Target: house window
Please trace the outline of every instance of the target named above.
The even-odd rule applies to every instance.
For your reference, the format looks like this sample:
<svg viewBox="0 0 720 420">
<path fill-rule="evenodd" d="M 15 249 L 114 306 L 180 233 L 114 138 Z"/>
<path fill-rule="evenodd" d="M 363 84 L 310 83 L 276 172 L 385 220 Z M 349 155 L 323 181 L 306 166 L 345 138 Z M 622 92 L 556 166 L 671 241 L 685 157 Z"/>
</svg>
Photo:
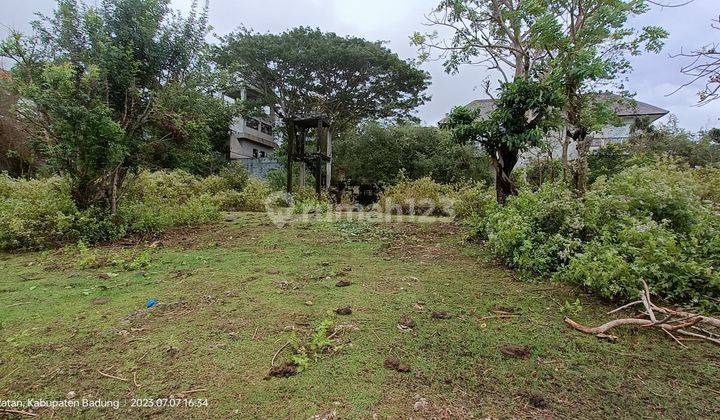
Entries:
<svg viewBox="0 0 720 420">
<path fill-rule="evenodd" d="M 258 158 L 258 153 L 259 155 L 258 149 L 253 149 L 253 158 Z"/>
<path fill-rule="evenodd" d="M 266 156 L 266 152 L 264 151 L 260 151 L 260 155 L 258 155 L 262 158 L 265 158 Z"/>
</svg>

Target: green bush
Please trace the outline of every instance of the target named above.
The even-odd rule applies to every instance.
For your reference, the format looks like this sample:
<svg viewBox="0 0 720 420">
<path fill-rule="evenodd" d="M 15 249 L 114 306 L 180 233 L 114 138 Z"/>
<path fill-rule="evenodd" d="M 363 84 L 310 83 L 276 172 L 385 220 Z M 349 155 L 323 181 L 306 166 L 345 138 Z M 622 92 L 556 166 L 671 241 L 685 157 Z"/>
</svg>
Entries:
<svg viewBox="0 0 720 420">
<path fill-rule="evenodd" d="M 272 191 L 268 183 L 252 177 L 245 186 L 240 195 L 240 208 L 237 210 L 250 211 L 254 211 L 258 212 L 265 211 L 267 198 Z"/>
<path fill-rule="evenodd" d="M 126 227 L 128 233 L 158 232 L 171 227 L 196 225 L 220 219 L 219 208 L 213 198 L 212 194 L 205 192 L 206 183 L 199 178 L 184 171 L 177 170 L 173 171 L 141 172 L 128 182 L 127 195 L 120 200 L 118 206 L 118 218 Z M 208 184 L 218 183 L 215 178 Z"/>
<path fill-rule="evenodd" d="M 31 180 L 13 179 L 0 173 L 0 249 L 27 248 L 36 248 L 45 247 L 67 241 L 73 241 L 77 239 L 77 234 L 74 229 L 77 210 L 70 196 L 70 188 L 68 182 L 60 177 Z"/>
<path fill-rule="evenodd" d="M 220 210 L 225 211 L 239 211 L 242 209 L 243 199 L 242 192 L 234 190 L 224 190 L 219 192 L 212 195 L 212 201 Z"/>
<path fill-rule="evenodd" d="M 703 196 L 710 191 L 705 182 L 715 180 L 714 173 L 682 168 L 669 162 L 659 162 L 649 166 L 633 166 L 617 174 L 610 181 L 601 176 L 592 186 L 592 190 L 582 199 L 577 199 L 561 184 L 544 183 L 536 192 L 525 190 L 508 200 L 505 206 L 491 205 L 484 206 L 484 217 L 473 220 L 476 231 L 496 256 L 510 266 L 563 281 L 582 285 L 604 297 L 614 299 L 628 299 L 636 297 L 645 279 L 653 293 L 669 302 L 714 311 L 720 308 L 720 219 L 713 202 Z"/>
<path fill-rule="evenodd" d="M 231 189 L 230 183 L 227 179 L 222 177 L 218 175 L 211 175 L 200 179 L 200 183 L 199 188 L 203 193 L 212 194 L 217 194 L 222 193 Z"/>
<path fill-rule="evenodd" d="M 418 179 L 428 176 L 439 183 L 454 183 L 469 180 L 491 182 L 490 163 L 488 156 L 472 144 L 461 145 L 451 139 L 450 131 L 434 127 L 426 127 L 410 124 L 383 125 L 377 122 L 369 122 L 333 137 L 333 164 L 337 172 L 342 172 L 350 185 L 390 185 L 403 181 L 398 176 L 401 169 L 409 179 Z"/>
<path fill-rule="evenodd" d="M 716 209 L 720 208 L 720 168 L 716 167 L 704 167 L 693 170 L 694 181 L 698 184 L 698 194 L 701 199 L 709 201 Z"/>
<path fill-rule="evenodd" d="M 393 213 L 421 215 L 450 215 L 455 194 L 451 186 L 440 184 L 428 177 L 424 177 L 413 181 L 403 179 L 396 184 L 387 188 L 381 193 L 378 204 L 383 211 Z"/>
<path fill-rule="evenodd" d="M 477 184 L 461 187 L 457 194 L 457 198 L 453 207 L 456 219 L 461 220 L 478 220 L 485 217 L 488 210 L 488 206 L 494 206 L 496 203 L 496 196 L 495 192 L 492 188 L 488 188 L 484 183 L 475 183 Z"/>
<path fill-rule="evenodd" d="M 86 243 L 110 242 L 131 234 L 158 232 L 172 227 L 197 225 L 221 219 L 220 211 L 264 211 L 266 199 L 272 190 L 267 183 L 253 178 L 243 178 L 244 168 L 229 169 L 221 176 L 198 177 L 182 170 L 149 172 L 142 171 L 128 178 L 118 204 L 117 215 L 111 216 L 107 210 L 92 207 L 79 211 L 71 198 L 69 185 L 66 179 L 59 177 L 30 180 L 17 180 L 0 174 L 0 249 L 39 248 L 80 240 Z M 239 191 L 230 187 L 242 185 Z"/>
<path fill-rule="evenodd" d="M 616 175 L 610 181 L 601 176 L 593 185 L 591 192 L 586 196 L 587 219 L 594 234 L 598 234 L 610 225 L 620 222 L 627 216 L 652 219 L 659 223 L 669 223 L 673 230 L 687 232 L 697 222 L 697 218 L 704 207 L 699 195 L 700 187 L 689 170 L 684 170 L 672 163 L 661 162 L 651 166 L 634 166 Z"/>
<path fill-rule="evenodd" d="M 521 190 L 518 196 L 510 198 L 505 206 L 494 205 L 487 207 L 488 213 L 478 228 L 478 232 L 487 240 L 492 251 L 499 257 L 514 267 L 542 275 L 549 274 L 557 270 L 579 246 L 579 236 L 583 225 L 579 219 L 579 202 L 573 198 L 572 193 L 561 183 L 545 183 L 535 192 L 528 190 Z"/>
<path fill-rule="evenodd" d="M 152 172 L 148 171 L 142 171 L 129 179 L 126 184 L 124 197 L 125 201 L 141 201 L 148 204 L 162 204 L 168 202 L 182 203 L 203 192 L 200 178 L 185 171 L 181 170 L 170 171 L 166 170 Z"/>
<path fill-rule="evenodd" d="M 283 169 L 274 169 L 269 171 L 267 175 L 267 179 L 268 183 L 272 190 L 279 191 L 286 191 L 286 176 L 287 172 Z"/>
<path fill-rule="evenodd" d="M 247 169 L 239 162 L 232 162 L 222 169 L 219 176 L 226 181 L 227 187 L 239 191 L 244 189 L 250 178 L 250 175 Z"/>
<path fill-rule="evenodd" d="M 115 241 L 125 236 L 128 232 L 125 224 L 115 222 L 110 214 L 106 210 L 93 207 L 77 212 L 74 224 L 78 239 L 86 243 L 105 243 Z"/>
</svg>

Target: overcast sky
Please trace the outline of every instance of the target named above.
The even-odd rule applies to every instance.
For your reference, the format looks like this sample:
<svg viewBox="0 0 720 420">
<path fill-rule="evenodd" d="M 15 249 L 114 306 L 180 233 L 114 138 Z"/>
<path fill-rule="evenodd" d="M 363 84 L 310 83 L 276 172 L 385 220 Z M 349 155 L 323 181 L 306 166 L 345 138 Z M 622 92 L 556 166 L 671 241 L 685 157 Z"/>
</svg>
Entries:
<svg viewBox="0 0 720 420">
<path fill-rule="evenodd" d="M 241 24 L 261 32 L 279 32 L 289 28 L 302 25 L 316 27 L 343 35 L 359 36 L 367 39 L 387 41 L 390 48 L 404 58 L 414 58 L 418 52 L 409 43 L 409 35 L 416 30 L 423 31 L 424 16 L 439 0 L 210 0 L 210 20 L 216 34 L 226 34 Z M 667 109 L 678 116 L 681 126 L 694 130 L 720 125 L 720 101 L 703 107 L 694 107 L 701 85 L 686 88 L 675 94 L 668 96 L 687 79 L 679 72 L 684 60 L 672 59 L 668 55 L 679 52 L 681 48 L 693 48 L 720 40 L 720 31 L 711 29 L 709 22 L 720 14 L 720 0 L 696 0 L 693 4 L 681 8 L 663 9 L 657 7 L 650 13 L 634 20 L 634 26 L 659 25 L 668 29 L 670 36 L 663 52 L 656 55 L 647 54 L 633 58 L 634 70 L 629 79 L 628 88 L 637 94 L 636 99 Z M 432 84 L 429 90 L 432 99 L 418 110 L 418 115 L 426 124 L 434 124 L 453 107 L 484 96 L 482 82 L 489 74 L 482 68 L 466 66 L 456 75 L 446 75 L 438 62 L 433 62 L 422 65 L 432 75 Z M 49 13 L 54 9 L 55 0 L 0 0 L 0 36 L 7 36 L 8 27 L 26 31 L 35 11 Z M 192 0 L 171 0 L 176 9 L 187 10 Z"/>
</svg>

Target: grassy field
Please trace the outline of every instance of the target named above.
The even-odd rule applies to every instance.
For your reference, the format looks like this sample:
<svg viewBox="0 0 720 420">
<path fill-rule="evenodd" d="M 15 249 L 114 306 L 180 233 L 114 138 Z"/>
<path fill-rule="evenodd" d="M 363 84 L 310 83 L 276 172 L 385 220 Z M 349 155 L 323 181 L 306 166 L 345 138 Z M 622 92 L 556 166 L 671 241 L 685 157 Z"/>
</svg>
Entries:
<svg viewBox="0 0 720 420">
<path fill-rule="evenodd" d="M 31 410 L 40 417 L 143 417 L 182 418 L 271 417 L 294 418 L 449 417 L 717 418 L 720 414 L 720 352 L 709 344 L 690 342 L 685 350 L 657 331 L 619 330 L 620 339 L 613 344 L 568 329 L 561 319 L 568 312 L 579 321 L 594 325 L 604 320 L 611 306 L 568 286 L 522 281 L 487 258 L 479 244 L 463 243 L 463 230 L 452 224 L 297 223 L 281 228 L 268 223 L 263 214 L 233 214 L 217 225 L 172 231 L 155 240 L 138 241 L 93 248 L 72 246 L 53 251 L 0 255 L 0 400 L 32 399 L 120 400 L 120 408 L 88 409 L 61 408 Z M 306 349 L 304 370 L 290 377 L 268 377 L 274 354 L 276 366 L 289 361 L 300 347 Z M 178 407 L 131 407 L 132 398 L 159 399 L 172 397 L 182 401 Z M 411 372 L 399 372 L 383 366 L 389 356 L 409 365 Z M 501 351 L 508 345 L 528 346 L 530 355 L 514 357 Z M 412 317 L 416 326 L 404 332 L 396 326 L 402 317 Z M 432 313 L 445 310 L 452 318 L 436 320 Z M 351 306 L 351 315 L 337 315 L 334 309 Z M 146 310 L 147 299 L 157 299 L 158 305 Z M 340 280 L 349 280 L 350 286 L 337 287 Z"/>
</svg>

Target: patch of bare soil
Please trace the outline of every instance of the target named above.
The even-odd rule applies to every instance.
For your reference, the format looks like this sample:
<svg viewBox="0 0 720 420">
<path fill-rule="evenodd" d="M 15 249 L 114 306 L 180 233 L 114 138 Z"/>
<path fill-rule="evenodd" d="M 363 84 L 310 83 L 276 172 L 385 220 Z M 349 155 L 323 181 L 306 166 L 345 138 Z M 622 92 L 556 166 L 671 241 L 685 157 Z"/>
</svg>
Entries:
<svg viewBox="0 0 720 420">
<path fill-rule="evenodd" d="M 462 258 L 454 247 L 448 245 L 447 238 L 458 234 L 461 229 L 456 223 L 450 223 L 438 222 L 436 223 L 403 223 L 387 225 L 393 231 L 392 240 L 376 253 L 377 256 L 388 260 L 396 258 L 417 259 L 424 261 L 442 259 L 457 259 Z"/>
<path fill-rule="evenodd" d="M 432 318 L 437 319 L 451 319 L 453 315 L 446 311 L 436 311 L 431 314 Z"/>
<path fill-rule="evenodd" d="M 514 358 L 525 358 L 529 357 L 531 352 L 529 346 L 511 345 L 504 345 L 500 350 L 503 355 Z"/>
<path fill-rule="evenodd" d="M 273 366 L 268 373 L 265 379 L 269 379 L 273 377 L 287 377 L 295 375 L 297 372 L 297 366 L 290 362 L 285 362 L 284 364 L 277 366 Z"/>
<path fill-rule="evenodd" d="M 525 396 L 530 404 L 532 406 L 538 409 L 548 409 L 549 405 L 545 398 L 541 395 L 537 393 L 533 393 L 529 392 Z"/>
<path fill-rule="evenodd" d="M 340 315 L 348 315 L 352 314 L 352 310 L 351 307 L 347 306 L 347 307 L 336 308 L 335 312 Z"/>
<path fill-rule="evenodd" d="M 412 329 L 416 327 L 416 323 L 412 318 L 408 317 L 404 317 L 399 320 L 399 321 L 397 325 L 398 329 L 403 330 L 408 330 Z"/>
</svg>

